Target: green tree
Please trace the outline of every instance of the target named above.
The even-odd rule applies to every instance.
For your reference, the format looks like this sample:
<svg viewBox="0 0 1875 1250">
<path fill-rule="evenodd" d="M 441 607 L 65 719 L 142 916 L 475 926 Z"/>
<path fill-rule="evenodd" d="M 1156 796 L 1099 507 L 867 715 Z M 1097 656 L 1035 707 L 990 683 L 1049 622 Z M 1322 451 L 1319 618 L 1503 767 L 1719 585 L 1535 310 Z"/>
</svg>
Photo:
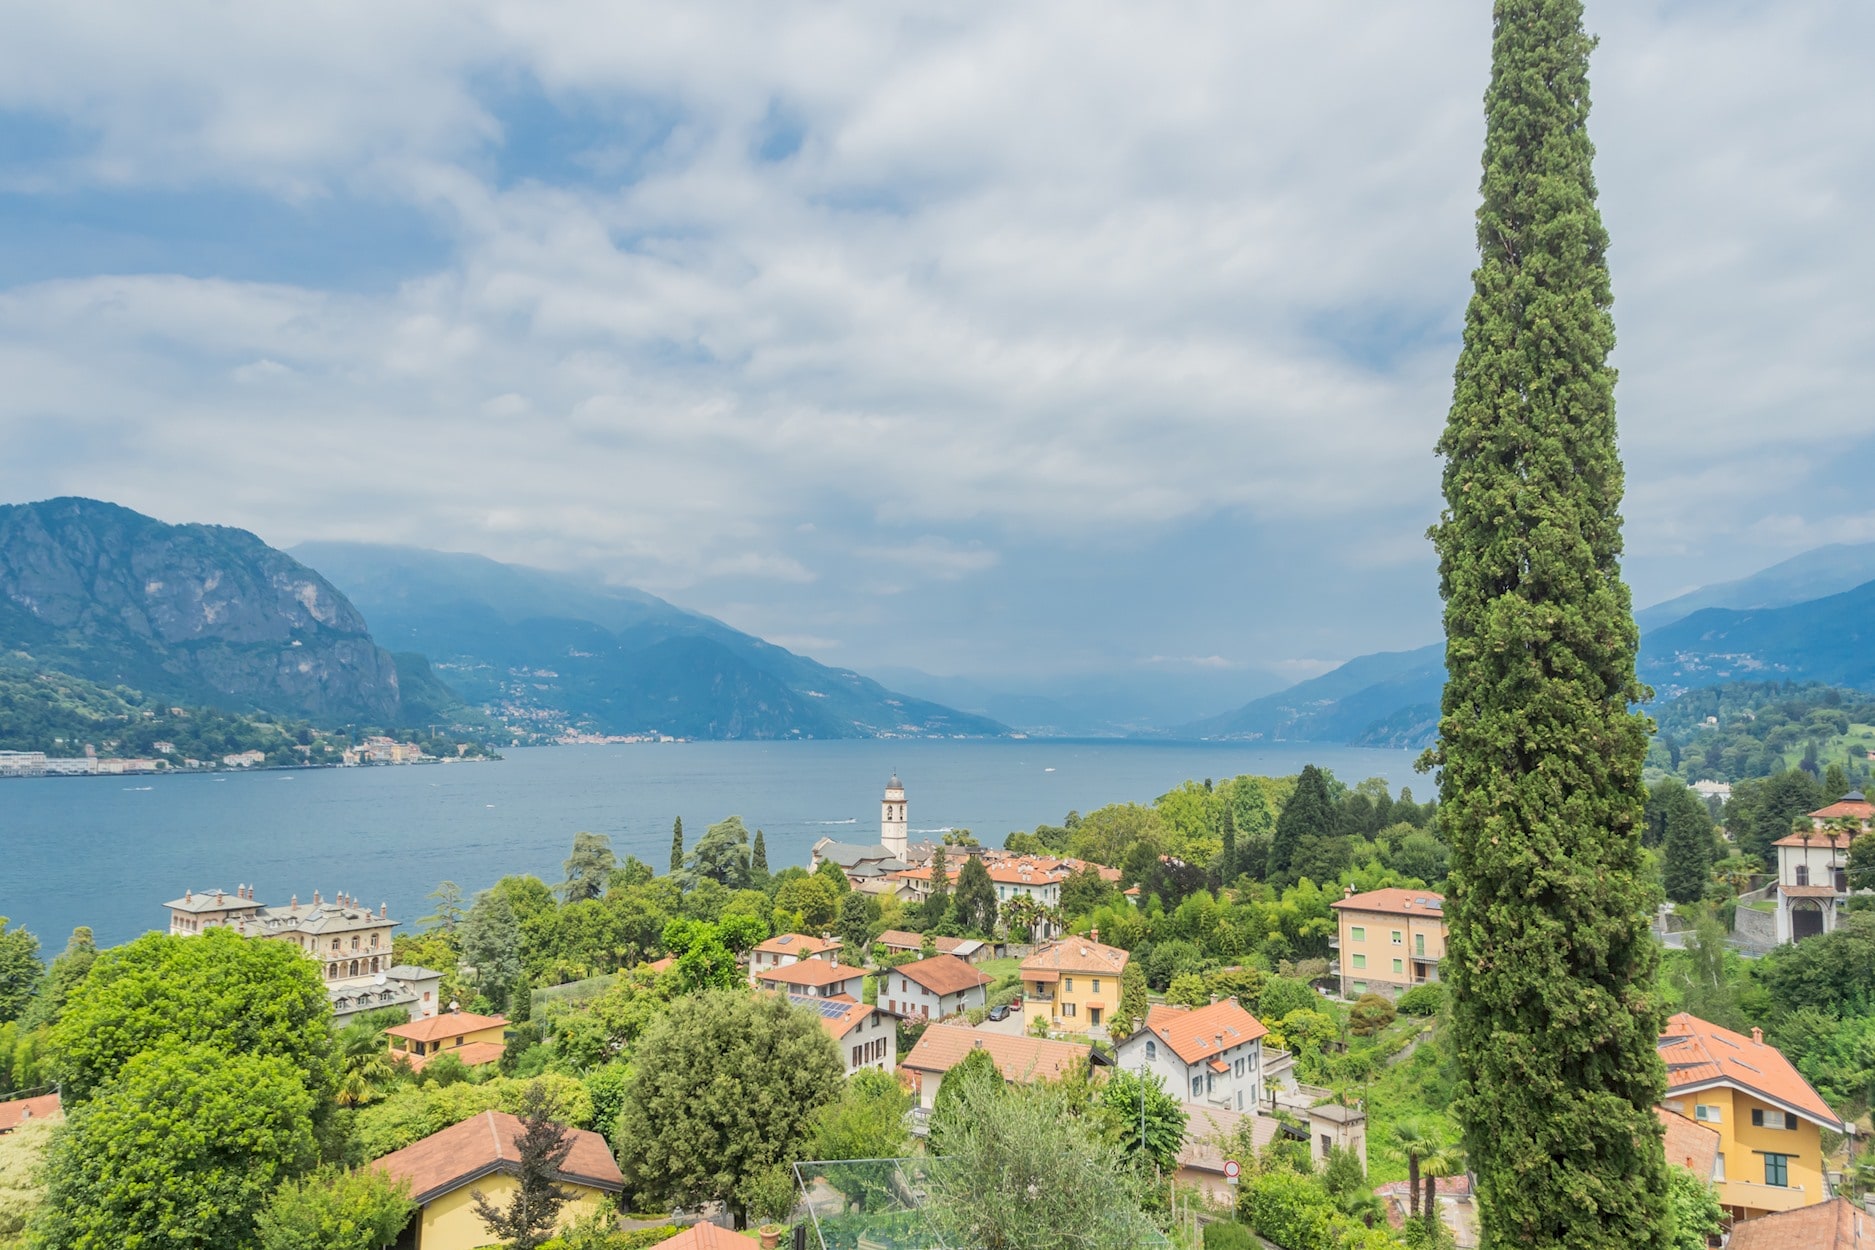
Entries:
<svg viewBox="0 0 1875 1250">
<path fill-rule="evenodd" d="M 672 876 L 676 876 L 682 873 L 686 857 L 684 848 L 682 820 L 680 815 L 674 819 L 670 855 L 669 870 Z"/>
<path fill-rule="evenodd" d="M 764 831 L 759 828 L 755 831 L 750 863 L 751 872 L 757 879 L 759 884 L 765 884 L 770 872 L 767 856 Z"/>
<path fill-rule="evenodd" d="M 1327 772 L 1310 763 L 1302 769 L 1292 793 L 1275 824 L 1267 865 L 1267 879 L 1277 886 L 1294 885 L 1301 874 L 1297 867 L 1299 859 L 1318 857 L 1322 844 L 1333 840 L 1335 825 L 1334 803 L 1330 797 Z"/>
<path fill-rule="evenodd" d="M 638 1042 L 618 1132 L 622 1169 L 634 1195 L 691 1206 L 714 1200 L 728 1204 L 741 1225 L 746 1209 L 745 1186 L 769 1169 L 801 1157 L 818 1110 L 837 1096 L 845 1066 L 817 1017 L 793 1007 L 785 997 L 730 991 L 711 991 L 676 1001 Z"/>
<path fill-rule="evenodd" d="M 595 899 L 602 895 L 616 863 L 609 839 L 603 835 L 580 831 L 575 836 L 572 852 L 563 864 L 565 880 L 560 888 L 564 901 L 569 904 L 588 899 Z"/>
<path fill-rule="evenodd" d="M 1670 1232 L 1668 1244 L 1671 1250 L 1704 1250 L 1723 1230 L 1725 1213 L 1711 1184 L 1682 1167 L 1669 1167 L 1667 1200 Z"/>
<path fill-rule="evenodd" d="M 1099 1101 L 1109 1118 L 1115 1139 L 1128 1159 L 1164 1174 L 1175 1172 L 1188 1118 L 1178 1099 L 1167 1091 L 1160 1076 L 1116 1068 L 1100 1089 Z"/>
<path fill-rule="evenodd" d="M 44 976 L 44 966 L 39 957 L 39 942 L 33 934 L 23 929 L 8 929 L 8 917 L 0 916 L 0 1023 L 16 1020 L 24 1012 L 36 993 Z"/>
<path fill-rule="evenodd" d="M 1660 1247 L 1665 1224 L 1665 1163 L 1652 1107 L 1665 1088 L 1655 1045 L 1664 1012 L 1652 990 L 1658 954 L 1647 927 L 1653 896 L 1639 846 L 1648 722 L 1630 708 L 1646 695 L 1634 672 L 1637 632 L 1619 569 L 1622 471 L 1615 439 L 1607 237 L 1597 212 L 1588 129 L 1587 37 L 1578 0 L 1497 0 L 1477 239 L 1480 252 L 1445 433 L 1444 514 L 1435 529 L 1447 643 L 1439 742 L 1426 761 L 1440 768 L 1442 828 L 1452 854 L 1446 961 L 1460 1080 L 1454 1104 L 1478 1179 L 1484 1247 Z"/>
<path fill-rule="evenodd" d="M 946 1244 L 997 1250 L 1127 1250 L 1157 1238 L 1141 1209 L 1139 1172 L 1127 1166 L 1120 1145 L 1100 1135 L 1067 1089 L 1043 1082 L 1004 1089 L 1000 1081 L 973 1080 L 961 1085 L 943 1137 L 943 1155 L 929 1160 L 927 1215 Z"/>
<path fill-rule="evenodd" d="M 848 959 L 857 962 L 871 945 L 872 925 L 879 915 L 877 896 L 852 890 L 841 898 L 837 920 L 837 931 L 849 954 Z"/>
<path fill-rule="evenodd" d="M 444 880 L 427 897 L 433 902 L 435 910 L 431 915 L 421 918 L 418 923 L 427 928 L 437 928 L 452 936 L 463 919 L 463 896 L 460 888 L 454 881 Z"/>
<path fill-rule="evenodd" d="M 959 873 L 953 900 L 953 913 L 957 926 L 967 933 L 977 933 L 987 936 L 993 933 L 996 925 L 998 909 L 995 887 L 980 856 L 967 856 Z"/>
<path fill-rule="evenodd" d="M 56 1126 L 55 1120 L 44 1118 L 23 1123 L 0 1137 L 0 1245 L 12 1249 L 20 1244 L 21 1236 L 45 1199 L 43 1160 Z"/>
<path fill-rule="evenodd" d="M 1149 1006 L 1147 978 L 1141 960 L 1131 958 L 1123 971 L 1121 979 L 1121 995 L 1119 1004 L 1108 1020 L 1109 1035 L 1116 1040 L 1122 1040 L 1130 1036 L 1143 1026 Z"/>
<path fill-rule="evenodd" d="M 73 993 L 50 1039 L 53 1064 L 68 1102 L 87 1100 L 138 1056 L 165 1044 L 205 1044 L 224 1056 L 280 1058 L 296 1071 L 303 1086 L 321 1103 L 331 1095 L 335 1081 L 330 1005 L 314 962 L 283 941 L 253 941 L 217 927 L 192 938 L 153 933 L 98 955 L 83 983 Z"/>
<path fill-rule="evenodd" d="M 733 815 L 710 826 L 698 841 L 690 857 L 691 872 L 695 878 L 713 880 L 732 890 L 746 889 L 750 883 L 750 857 L 749 834 L 740 817 Z"/>
<path fill-rule="evenodd" d="M 909 1149 L 908 1113 L 913 1100 L 890 1074 L 869 1067 L 854 1074 L 846 1083 L 838 1098 L 822 1107 L 814 1120 L 809 1150 L 815 1160 L 866 1161 L 829 1171 L 829 1182 L 862 1211 L 874 1206 L 891 1193 L 895 1166 L 878 1162 L 903 1156 Z"/>
<path fill-rule="evenodd" d="M 1004 1078 L 993 1057 L 983 1048 L 974 1048 L 945 1073 L 934 1096 L 928 1130 L 927 1145 L 933 1153 L 944 1154 L 946 1138 L 950 1128 L 970 1113 L 971 1108 L 980 1109 L 984 1100 L 964 1100 L 963 1093 L 968 1086 L 981 1085 L 992 1094 L 1004 1089 Z"/>
<path fill-rule="evenodd" d="M 517 989 L 523 988 L 523 969 L 520 927 L 507 894 L 493 889 L 479 892 L 460 929 L 461 960 L 474 970 L 472 983 L 499 1010 L 506 1010 Z"/>
<path fill-rule="evenodd" d="M 492 1236 L 501 1239 L 510 1250 L 534 1250 L 553 1236 L 561 1209 L 578 1195 L 558 1185 L 562 1165 L 575 1144 L 571 1129 L 555 1120 L 555 1110 L 544 1087 L 538 1082 L 527 1085 L 519 1115 L 522 1131 L 515 1143 L 517 1182 L 505 1205 L 497 1206 L 479 1189 L 471 1191 L 472 1208 Z"/>
<path fill-rule="evenodd" d="M 290 1181 L 274 1191 L 257 1220 L 258 1250 L 383 1250 L 396 1240 L 415 1211 L 407 1181 L 395 1181 L 374 1167 L 354 1170 L 323 1169 L 299 1181 Z"/>
<path fill-rule="evenodd" d="M 941 923 L 949 912 L 951 883 L 946 848 L 941 844 L 935 848 L 930 864 L 931 878 L 930 891 L 923 903 L 923 919 L 928 928 Z"/>
<path fill-rule="evenodd" d="M 47 1199 L 34 1225 L 33 1244 L 43 1250 L 103 1250 L 107 1247 L 137 1247 L 141 1250 L 246 1250 L 254 1244 L 256 1219 L 276 1185 L 307 1172 L 317 1159 L 312 1126 L 313 1098 L 295 1065 L 280 1057 L 171 1043 L 137 1054 L 87 1102 L 71 1111 L 65 1131 L 55 1136 L 46 1160 Z M 278 945 L 297 961 L 311 964 L 282 944 L 253 943 L 258 946 Z M 193 946 L 206 938 L 182 939 Z"/>
<path fill-rule="evenodd" d="M 1875 890 L 1875 834 L 1864 834 L 1852 839 L 1847 856 L 1847 884 L 1851 890 Z"/>
<path fill-rule="evenodd" d="M 71 994 L 85 979 L 97 957 L 97 949 L 91 929 L 85 925 L 74 929 L 64 949 L 51 963 L 36 995 L 20 1019 L 21 1032 L 29 1032 L 56 1024 L 61 1017 Z"/>
<path fill-rule="evenodd" d="M 1703 898 L 1708 887 L 1715 858 L 1715 847 L 1710 816 L 1705 807 L 1689 789 L 1675 781 L 1678 788 L 1664 819 L 1663 882 L 1667 896 L 1676 903 L 1691 904 Z"/>
</svg>

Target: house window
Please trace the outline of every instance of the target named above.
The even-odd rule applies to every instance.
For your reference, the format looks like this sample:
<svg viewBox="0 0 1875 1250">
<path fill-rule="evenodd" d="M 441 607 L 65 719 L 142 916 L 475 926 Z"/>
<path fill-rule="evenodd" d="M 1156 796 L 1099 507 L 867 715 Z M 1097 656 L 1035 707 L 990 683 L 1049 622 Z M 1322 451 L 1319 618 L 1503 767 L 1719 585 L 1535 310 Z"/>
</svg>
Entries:
<svg viewBox="0 0 1875 1250">
<path fill-rule="evenodd" d="M 1767 1186 L 1788 1187 L 1788 1163 L 1790 1156 L 1785 1154 L 1767 1153 L 1763 1155 L 1765 1178 L 1764 1182 Z"/>
<path fill-rule="evenodd" d="M 1355 942 L 1363 942 L 1366 940 L 1364 926 L 1352 926 L 1350 930 L 1351 940 Z"/>
<path fill-rule="evenodd" d="M 1797 1117 L 1781 1110 L 1767 1110 L 1755 1108 L 1751 1112 L 1751 1121 L 1753 1126 L 1775 1129 L 1797 1129 Z"/>
<path fill-rule="evenodd" d="M 1716 1182 L 1722 1182 L 1726 1179 L 1725 1174 L 1725 1157 L 1722 1152 L 1715 1155 L 1715 1160 L 1712 1180 Z"/>
<path fill-rule="evenodd" d="M 1234 1077 L 1240 1078 L 1243 1076 L 1244 1060 L 1239 1058 L 1233 1063 L 1233 1073 Z"/>
<path fill-rule="evenodd" d="M 1721 1121 L 1721 1109 L 1719 1105 L 1713 1104 L 1695 1104 L 1695 1119 L 1702 1122 L 1717 1123 Z"/>
<path fill-rule="evenodd" d="M 1366 968 L 1366 955 L 1362 953 L 1354 953 L 1352 956 L 1352 967 L 1358 970 Z"/>
<path fill-rule="evenodd" d="M 1426 953 L 1425 934 L 1415 934 L 1415 956 L 1423 958 Z"/>
<path fill-rule="evenodd" d="M 1072 993 L 1074 989 L 1073 977 L 1068 977 L 1064 979 L 1064 992 Z"/>
<path fill-rule="evenodd" d="M 1351 984 L 1353 994 L 1357 997 L 1367 992 L 1367 983 L 1363 981 L 1356 981 Z"/>
<path fill-rule="evenodd" d="M 1098 993 L 1101 991 L 1101 983 L 1100 979 L 1096 978 L 1092 980 L 1092 993 Z"/>
<path fill-rule="evenodd" d="M 1847 893 L 1846 870 L 1842 868 L 1834 868 L 1832 872 L 1832 881 L 1833 889 L 1838 893 Z"/>
<path fill-rule="evenodd" d="M 1396 945 L 1403 945 L 1403 936 L 1402 931 L 1395 930 L 1391 932 L 1391 944 Z"/>
<path fill-rule="evenodd" d="M 1062 1006 L 1062 1016 L 1072 1018 L 1076 1016 L 1076 1004 L 1072 1003 L 1064 1003 Z"/>
<path fill-rule="evenodd" d="M 1396 974 L 1403 974 L 1403 960 L 1398 958 L 1392 959 L 1392 971 Z"/>
<path fill-rule="evenodd" d="M 1809 885 L 1809 869 L 1807 864 L 1798 864 L 1795 869 L 1796 880 L 1795 884 L 1800 887 L 1804 887 Z"/>
<path fill-rule="evenodd" d="M 1194 1076 L 1191 1081 L 1191 1090 L 1193 1098 L 1198 1098 L 1202 1096 L 1203 1092 L 1203 1078 L 1200 1076 Z"/>
<path fill-rule="evenodd" d="M 1156 1042 L 1149 1039 L 1145 1044 L 1145 1056 L 1148 1061 L 1156 1060 Z"/>
</svg>

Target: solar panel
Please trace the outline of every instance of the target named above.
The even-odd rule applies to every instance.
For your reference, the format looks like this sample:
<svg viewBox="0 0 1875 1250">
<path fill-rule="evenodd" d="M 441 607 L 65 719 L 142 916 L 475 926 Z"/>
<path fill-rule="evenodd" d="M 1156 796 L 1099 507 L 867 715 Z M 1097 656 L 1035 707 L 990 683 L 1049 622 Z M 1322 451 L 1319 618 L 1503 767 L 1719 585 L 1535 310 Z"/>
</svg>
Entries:
<svg viewBox="0 0 1875 1250">
<path fill-rule="evenodd" d="M 852 1004 L 814 997 L 790 995 L 790 1001 L 797 1005 L 817 1009 L 822 1018 L 832 1020 L 842 1020 Z"/>
</svg>

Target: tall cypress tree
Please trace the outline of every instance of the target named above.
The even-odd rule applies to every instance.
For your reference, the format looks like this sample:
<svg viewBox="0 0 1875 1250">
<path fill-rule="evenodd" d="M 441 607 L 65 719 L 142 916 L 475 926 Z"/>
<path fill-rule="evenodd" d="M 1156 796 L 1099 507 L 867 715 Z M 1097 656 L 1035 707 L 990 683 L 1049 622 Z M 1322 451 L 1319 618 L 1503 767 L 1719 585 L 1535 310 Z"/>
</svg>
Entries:
<svg viewBox="0 0 1875 1250">
<path fill-rule="evenodd" d="M 1478 1181 L 1486 1247 L 1661 1247 L 1666 1186 L 1660 1128 L 1650 1109 L 1665 1087 L 1655 1043 L 1664 1012 L 1652 992 L 1657 955 L 1646 925 L 1656 889 L 1643 872 L 1640 844 L 1647 720 L 1629 709 L 1644 694 L 1634 672 L 1637 632 L 1619 570 L 1621 475 L 1613 408 L 1611 292 L 1587 131 L 1589 38 L 1582 29 L 1580 0 L 1496 0 L 1476 269 L 1442 453 L 1446 510 L 1432 534 L 1439 556 L 1447 645 L 1440 742 L 1429 759 L 1442 768 L 1440 817 L 1452 854 L 1446 963 L 1460 1082 L 1455 1104 Z"/>
<path fill-rule="evenodd" d="M 765 880 L 770 871 L 767 859 L 764 831 L 759 827 L 755 832 L 750 864 L 752 872 L 757 873 Z"/>
<path fill-rule="evenodd" d="M 1315 765 L 1309 764 L 1302 769 L 1295 786 L 1276 823 L 1269 851 L 1267 879 L 1278 886 L 1295 885 L 1297 878 L 1295 867 L 1299 852 L 1307 845 L 1331 835 L 1335 818 L 1335 807 L 1329 792 L 1327 775 Z"/>
<path fill-rule="evenodd" d="M 675 875 L 681 873 L 684 867 L 685 857 L 681 816 L 677 816 L 674 820 L 670 854 L 670 874 Z"/>
</svg>

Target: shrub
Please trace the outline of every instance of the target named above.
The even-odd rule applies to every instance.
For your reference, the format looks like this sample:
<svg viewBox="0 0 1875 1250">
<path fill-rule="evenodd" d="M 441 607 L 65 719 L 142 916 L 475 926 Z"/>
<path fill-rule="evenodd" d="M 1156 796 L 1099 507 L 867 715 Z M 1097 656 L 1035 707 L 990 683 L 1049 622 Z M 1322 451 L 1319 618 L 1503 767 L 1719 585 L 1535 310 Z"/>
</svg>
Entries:
<svg viewBox="0 0 1875 1250">
<path fill-rule="evenodd" d="M 1400 996 L 1396 1004 L 1397 1011 L 1401 1014 L 1418 1017 L 1430 1017 L 1438 1014 L 1446 999 L 1445 985 L 1440 982 L 1430 982 L 1409 989 Z"/>
<path fill-rule="evenodd" d="M 1244 1225 L 1234 1222 L 1217 1222 L 1205 1226 L 1203 1232 L 1203 1250 L 1256 1250 L 1256 1244 L 1251 1230 Z"/>
<path fill-rule="evenodd" d="M 1350 1012 L 1349 1022 L 1352 1033 L 1357 1036 L 1367 1037 L 1379 1032 L 1394 1021 L 1397 1013 L 1392 1003 L 1378 993 L 1369 993 L 1361 996 Z"/>
</svg>

